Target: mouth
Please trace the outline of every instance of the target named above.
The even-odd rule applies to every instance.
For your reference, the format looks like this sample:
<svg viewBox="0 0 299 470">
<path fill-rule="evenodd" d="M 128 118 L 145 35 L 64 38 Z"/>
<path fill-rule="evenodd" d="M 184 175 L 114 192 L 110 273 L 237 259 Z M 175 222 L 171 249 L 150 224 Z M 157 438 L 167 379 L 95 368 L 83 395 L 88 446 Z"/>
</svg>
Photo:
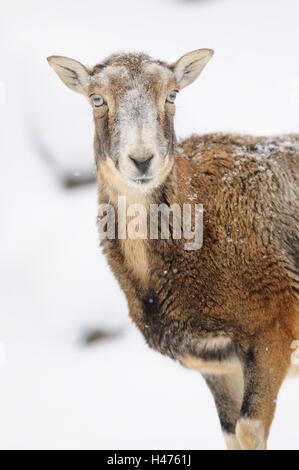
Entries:
<svg viewBox="0 0 299 470">
<path fill-rule="evenodd" d="M 132 179 L 132 180 L 134 183 L 139 184 L 141 185 L 151 181 L 155 178 L 151 177 L 141 176 L 143 177 Z"/>
</svg>

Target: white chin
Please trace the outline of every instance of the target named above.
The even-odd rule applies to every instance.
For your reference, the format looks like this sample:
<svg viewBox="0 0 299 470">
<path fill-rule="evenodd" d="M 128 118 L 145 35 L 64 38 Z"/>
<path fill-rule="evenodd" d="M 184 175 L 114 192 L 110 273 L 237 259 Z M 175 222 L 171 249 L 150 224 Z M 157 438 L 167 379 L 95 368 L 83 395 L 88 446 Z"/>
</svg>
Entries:
<svg viewBox="0 0 299 470">
<path fill-rule="evenodd" d="M 133 178 L 125 177 L 126 183 L 127 181 L 128 186 L 138 189 L 142 192 L 145 192 L 157 186 L 158 185 L 156 177 Z"/>
</svg>

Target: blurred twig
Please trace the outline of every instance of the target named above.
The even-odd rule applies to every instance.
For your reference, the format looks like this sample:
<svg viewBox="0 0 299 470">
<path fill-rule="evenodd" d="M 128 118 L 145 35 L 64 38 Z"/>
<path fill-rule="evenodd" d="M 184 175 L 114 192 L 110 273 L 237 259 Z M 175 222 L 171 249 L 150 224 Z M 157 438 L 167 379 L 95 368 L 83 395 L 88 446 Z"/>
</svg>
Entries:
<svg viewBox="0 0 299 470">
<path fill-rule="evenodd" d="M 42 140 L 41 135 L 37 132 L 32 131 L 31 134 L 33 144 L 36 149 L 38 154 L 42 160 L 48 164 L 51 168 L 53 173 L 61 186 L 66 189 L 73 189 L 95 183 L 96 179 L 96 173 L 94 168 L 80 169 L 69 170 L 62 167 L 51 153 L 45 144 Z"/>
<path fill-rule="evenodd" d="M 110 331 L 99 328 L 95 329 L 91 329 L 87 331 L 82 335 L 81 342 L 85 345 L 89 345 L 97 342 L 101 342 L 109 340 L 112 340 L 120 336 L 123 332 L 123 330 L 117 329 L 119 330 Z"/>
<path fill-rule="evenodd" d="M 65 172 L 62 179 L 62 184 L 64 188 L 71 189 L 81 186 L 84 186 L 95 183 L 96 179 L 95 173 L 94 171 L 84 172 L 75 171 L 72 173 Z"/>
</svg>

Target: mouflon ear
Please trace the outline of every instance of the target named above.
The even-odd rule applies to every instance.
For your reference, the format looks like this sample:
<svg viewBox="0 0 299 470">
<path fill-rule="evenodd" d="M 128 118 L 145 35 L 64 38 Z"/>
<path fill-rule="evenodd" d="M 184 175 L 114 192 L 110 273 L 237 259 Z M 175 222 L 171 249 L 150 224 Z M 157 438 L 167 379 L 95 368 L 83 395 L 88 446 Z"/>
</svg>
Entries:
<svg viewBox="0 0 299 470">
<path fill-rule="evenodd" d="M 89 70 L 86 67 L 76 60 L 61 56 L 51 56 L 47 58 L 49 65 L 53 68 L 65 85 L 74 91 L 84 94 L 88 93 L 87 92 L 90 74 Z"/>
<path fill-rule="evenodd" d="M 177 61 L 170 66 L 174 73 L 179 87 L 181 89 L 191 84 L 197 78 L 211 58 L 215 52 L 211 49 L 199 49 L 188 53 L 184 55 Z"/>
</svg>

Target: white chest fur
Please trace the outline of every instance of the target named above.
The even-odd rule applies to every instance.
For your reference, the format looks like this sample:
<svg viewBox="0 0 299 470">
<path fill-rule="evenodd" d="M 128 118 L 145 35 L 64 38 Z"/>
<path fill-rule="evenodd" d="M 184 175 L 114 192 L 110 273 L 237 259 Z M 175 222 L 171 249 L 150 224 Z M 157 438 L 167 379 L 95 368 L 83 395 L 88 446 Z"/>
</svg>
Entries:
<svg viewBox="0 0 299 470">
<path fill-rule="evenodd" d="M 203 374 L 213 374 L 218 375 L 232 373 L 241 373 L 241 365 L 239 360 L 235 354 L 233 354 L 226 358 L 221 359 L 213 358 L 213 353 L 217 354 L 232 344 L 230 338 L 223 336 L 219 337 L 213 337 L 201 340 L 199 347 L 199 350 L 202 354 L 195 356 L 188 355 L 180 358 L 180 362 L 187 368 L 198 370 Z"/>
</svg>

